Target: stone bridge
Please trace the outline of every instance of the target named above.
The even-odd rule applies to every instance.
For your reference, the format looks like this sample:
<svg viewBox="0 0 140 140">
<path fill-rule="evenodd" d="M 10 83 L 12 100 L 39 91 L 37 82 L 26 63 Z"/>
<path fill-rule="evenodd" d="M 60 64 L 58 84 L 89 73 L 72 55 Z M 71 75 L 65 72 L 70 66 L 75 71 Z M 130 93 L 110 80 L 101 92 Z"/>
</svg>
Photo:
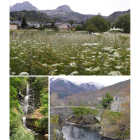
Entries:
<svg viewBox="0 0 140 140">
<path fill-rule="evenodd" d="M 70 109 L 73 107 L 82 107 L 80 106 L 62 106 L 60 107 L 51 107 L 50 110 L 50 116 L 57 115 L 59 115 L 59 123 L 62 125 L 64 125 L 66 121 L 70 119 L 70 118 L 74 116 L 73 112 L 74 111 Z M 101 120 L 100 115 L 105 111 L 111 111 L 111 110 L 96 109 L 93 107 L 86 107 L 84 108 L 89 108 L 94 110 L 98 110 L 99 111 L 99 115 L 98 116 L 94 116 L 100 123 L 100 118 Z M 112 111 L 114 112 L 119 112 L 117 111 Z"/>
<path fill-rule="evenodd" d="M 80 106 L 63 106 L 59 107 L 51 107 L 50 110 L 50 117 L 53 116 L 57 115 L 58 117 L 59 115 L 58 121 L 59 121 L 57 125 L 58 126 L 54 126 L 54 124 L 50 123 L 50 140 L 53 140 L 53 128 L 55 127 L 59 130 L 61 131 L 62 130 L 62 126 L 71 118 L 74 116 L 75 116 L 73 112 L 74 111 L 70 109 L 73 107 L 82 107 Z M 98 110 L 99 112 L 97 116 L 94 116 L 95 120 L 96 119 L 99 123 L 101 119 L 101 114 L 105 111 L 107 110 L 97 109 L 96 109 L 92 107 L 85 107 L 88 108 L 95 110 Z M 108 110 L 106 111 L 111 111 L 109 110 Z M 92 117 L 93 119 L 93 116 Z"/>
<path fill-rule="evenodd" d="M 74 116 L 73 111 L 72 109 L 71 111 L 71 107 L 82 107 L 80 106 L 63 106 L 65 107 L 62 106 L 60 107 L 51 107 L 50 110 L 50 116 L 59 115 L 59 123 L 63 126 L 67 120 L 68 120 L 72 117 Z M 98 110 L 99 111 L 99 115 L 97 116 L 95 116 L 98 121 L 100 121 L 100 114 L 104 112 L 106 110 L 91 108 L 93 107 L 86 107 L 94 110 Z"/>
</svg>

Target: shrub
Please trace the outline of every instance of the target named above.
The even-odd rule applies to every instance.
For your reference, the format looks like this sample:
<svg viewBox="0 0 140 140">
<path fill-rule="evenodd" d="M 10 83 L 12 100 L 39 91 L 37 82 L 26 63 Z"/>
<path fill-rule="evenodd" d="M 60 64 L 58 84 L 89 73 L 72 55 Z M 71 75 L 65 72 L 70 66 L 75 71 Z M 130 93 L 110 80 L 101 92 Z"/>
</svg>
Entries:
<svg viewBox="0 0 140 140">
<path fill-rule="evenodd" d="M 42 118 L 40 119 L 35 121 L 36 130 L 42 131 L 41 130 L 43 129 L 45 129 L 43 130 L 47 132 L 48 130 L 48 118 Z"/>
<path fill-rule="evenodd" d="M 20 140 L 18 139 L 23 140 L 34 140 L 34 136 L 28 132 L 27 133 L 27 129 L 26 131 L 23 127 L 19 127 L 14 129 L 14 133 L 10 138 L 10 140 Z"/>
<path fill-rule="evenodd" d="M 13 30 L 10 30 L 10 35 L 11 35 L 15 32 Z"/>
<path fill-rule="evenodd" d="M 105 108 L 107 108 L 114 99 L 113 98 L 109 93 L 107 93 L 105 98 L 102 99 L 101 105 Z"/>
<path fill-rule="evenodd" d="M 40 25 L 39 30 L 45 30 L 44 26 Z"/>
<path fill-rule="evenodd" d="M 50 122 L 55 125 L 57 125 L 59 122 L 59 115 L 54 115 L 52 116 L 51 117 Z"/>
<path fill-rule="evenodd" d="M 84 30 L 83 29 L 83 27 L 79 25 L 77 25 L 75 29 L 75 30 L 80 31 Z"/>
<path fill-rule="evenodd" d="M 95 25 L 94 24 L 90 24 L 86 29 L 88 31 L 90 32 L 88 33 L 95 32 L 99 32 L 99 29 L 95 27 Z"/>
<path fill-rule="evenodd" d="M 53 30 L 57 32 L 59 30 L 57 26 L 53 26 Z"/>
<path fill-rule="evenodd" d="M 89 115 L 91 114 L 95 116 L 96 116 L 100 113 L 99 112 L 98 110 L 94 110 L 89 108 L 83 107 L 72 107 L 71 110 L 75 111 L 73 112 L 75 116 Z"/>
</svg>

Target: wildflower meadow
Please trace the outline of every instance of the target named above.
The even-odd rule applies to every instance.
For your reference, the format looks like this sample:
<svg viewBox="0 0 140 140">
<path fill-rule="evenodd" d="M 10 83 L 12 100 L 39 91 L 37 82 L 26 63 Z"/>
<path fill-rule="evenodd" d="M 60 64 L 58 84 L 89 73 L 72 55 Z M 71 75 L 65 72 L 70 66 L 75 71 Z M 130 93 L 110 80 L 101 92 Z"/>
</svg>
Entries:
<svg viewBox="0 0 140 140">
<path fill-rule="evenodd" d="M 21 74 L 28 75 L 130 75 L 130 34 L 116 33 L 107 33 L 89 34 L 86 32 L 65 32 L 43 31 L 26 31 L 17 31 L 11 32 L 10 37 L 10 75 L 23 75 Z"/>
</svg>

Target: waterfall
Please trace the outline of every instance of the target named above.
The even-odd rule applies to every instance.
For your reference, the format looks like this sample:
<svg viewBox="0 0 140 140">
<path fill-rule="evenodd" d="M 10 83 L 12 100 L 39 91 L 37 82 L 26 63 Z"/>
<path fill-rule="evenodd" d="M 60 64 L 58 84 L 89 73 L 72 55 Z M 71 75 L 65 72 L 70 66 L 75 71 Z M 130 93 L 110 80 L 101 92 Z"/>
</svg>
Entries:
<svg viewBox="0 0 140 140">
<path fill-rule="evenodd" d="M 34 96 L 34 90 L 33 92 L 33 111 L 35 109 L 35 105 Z"/>
<path fill-rule="evenodd" d="M 34 102 L 34 94 L 33 95 L 31 95 L 31 93 L 30 93 L 30 87 L 29 84 L 27 84 L 27 88 L 26 88 L 26 95 L 24 99 L 23 112 L 24 112 L 24 116 L 23 116 L 23 124 L 26 129 L 31 132 L 33 130 L 27 128 L 27 126 L 26 126 L 26 116 L 28 115 L 29 112 L 28 111 L 30 105 L 29 105 L 29 99 L 30 99 L 30 96 L 33 96 L 33 102 Z M 34 105 L 33 105 L 33 110 L 34 110 Z M 34 104 L 34 103 L 33 103 Z"/>
<path fill-rule="evenodd" d="M 28 114 L 29 100 L 30 95 L 29 94 L 29 84 L 27 84 L 26 93 L 25 99 L 24 100 L 24 104 L 23 111 L 25 114 L 26 116 Z"/>
<path fill-rule="evenodd" d="M 26 96 L 27 95 L 28 97 L 29 91 L 29 84 L 27 84 Z"/>
</svg>

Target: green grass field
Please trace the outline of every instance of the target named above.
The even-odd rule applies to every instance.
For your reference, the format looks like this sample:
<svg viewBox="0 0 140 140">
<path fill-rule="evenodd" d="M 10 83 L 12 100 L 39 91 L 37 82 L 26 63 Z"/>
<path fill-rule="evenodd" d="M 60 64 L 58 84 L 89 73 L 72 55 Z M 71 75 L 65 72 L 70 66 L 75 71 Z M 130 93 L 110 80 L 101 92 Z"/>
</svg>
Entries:
<svg viewBox="0 0 140 140">
<path fill-rule="evenodd" d="M 130 75 L 130 34 L 110 34 L 108 35 L 102 34 L 98 36 L 89 34 L 86 32 L 62 32 L 46 31 L 28 30 L 23 31 L 11 31 L 10 34 L 10 75 L 18 75 L 22 72 L 26 72 L 30 75 Z"/>
</svg>

